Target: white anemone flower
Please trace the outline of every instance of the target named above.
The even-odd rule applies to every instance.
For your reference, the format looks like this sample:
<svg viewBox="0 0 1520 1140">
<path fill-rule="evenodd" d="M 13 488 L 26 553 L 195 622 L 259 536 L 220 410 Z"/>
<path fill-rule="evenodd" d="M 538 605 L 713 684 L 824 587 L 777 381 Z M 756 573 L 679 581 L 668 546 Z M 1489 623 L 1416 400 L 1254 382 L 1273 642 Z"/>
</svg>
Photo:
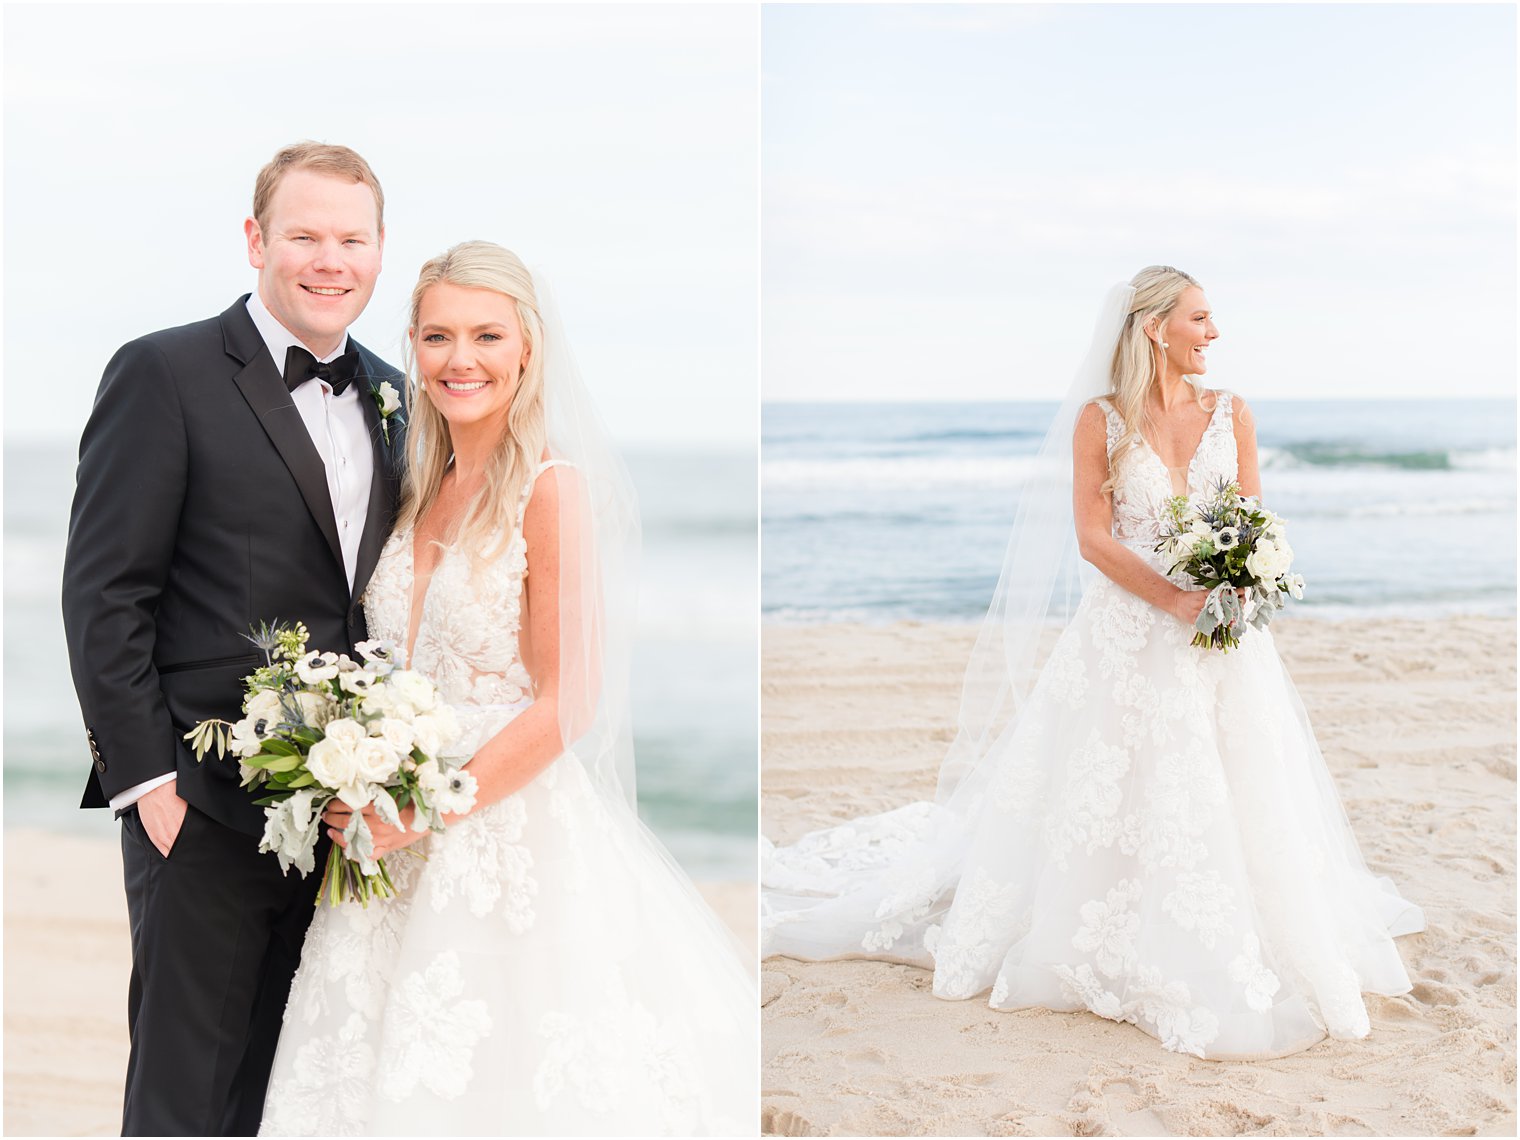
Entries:
<svg viewBox="0 0 1520 1140">
<path fill-rule="evenodd" d="M 352 671 L 339 672 L 338 681 L 341 689 L 348 693 L 362 696 L 369 693 L 375 684 L 377 676 L 366 668 L 362 669 L 356 666 Z"/>
<path fill-rule="evenodd" d="M 263 746 L 263 738 L 258 730 L 264 725 L 266 732 L 270 721 L 266 718 L 249 715 L 235 723 L 232 727 L 228 742 L 228 749 L 242 760 L 259 754 Z"/>
<path fill-rule="evenodd" d="M 396 647 L 392 642 L 380 640 L 369 640 L 356 643 L 355 651 L 363 657 L 367 669 L 377 676 L 388 675 L 396 666 Z"/>
<path fill-rule="evenodd" d="M 459 814 L 467 812 L 474 806 L 478 785 L 474 776 L 463 769 L 447 769 L 435 761 L 418 767 L 417 772 L 419 786 L 429 806 L 439 814 Z"/>
<path fill-rule="evenodd" d="M 316 685 L 336 677 L 339 671 L 338 658 L 336 654 L 330 653 L 312 652 L 297 661 L 295 668 L 297 675 L 304 684 Z"/>
</svg>

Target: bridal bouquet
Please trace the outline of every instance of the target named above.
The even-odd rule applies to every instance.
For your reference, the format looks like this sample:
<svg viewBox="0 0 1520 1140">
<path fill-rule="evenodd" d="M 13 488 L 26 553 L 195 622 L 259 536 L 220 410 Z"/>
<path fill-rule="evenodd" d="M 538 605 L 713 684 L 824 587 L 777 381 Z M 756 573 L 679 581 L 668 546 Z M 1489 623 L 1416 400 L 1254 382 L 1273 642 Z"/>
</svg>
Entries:
<svg viewBox="0 0 1520 1140">
<path fill-rule="evenodd" d="M 440 754 L 459 733 L 452 708 L 438 700 L 435 686 L 420 673 L 395 668 L 393 646 L 377 641 L 356 645 L 362 664 L 345 655 L 307 650 L 308 630 L 300 624 L 263 626 L 248 638 L 265 653 L 266 664 L 245 677 L 244 717 L 236 722 L 206 719 L 185 735 L 199 760 L 213 747 L 219 757 L 231 752 L 239 757 L 243 786 L 263 790 L 266 824 L 259 851 L 275 853 L 285 873 L 293 863 L 304 876 L 312 871 L 325 808 L 336 798 L 353 810 L 343 834 L 347 847 L 332 845 L 320 891 L 334 907 L 346 899 L 390 898 L 395 892 L 383 859 L 373 857 L 373 837 L 361 810 L 373 804 L 381 820 L 400 828 L 400 810 L 414 804 L 413 830 L 443 830 L 445 813 L 467 811 L 473 804 L 477 786 L 474 777 Z"/>
<path fill-rule="evenodd" d="M 1161 536 L 1154 549 L 1170 567 L 1169 573 L 1185 572 L 1197 585 L 1209 589 L 1209 596 L 1196 622 L 1193 646 L 1228 650 L 1239 645 L 1238 629 L 1242 627 L 1244 608 L 1236 590 L 1244 590 L 1255 608 L 1248 624 L 1263 629 L 1285 604 L 1285 595 L 1301 600 L 1306 582 L 1302 575 L 1290 573 L 1293 552 L 1285 537 L 1285 520 L 1264 508 L 1257 497 L 1242 497 L 1238 483 L 1221 480 L 1211 496 L 1197 501 L 1181 496 L 1171 498 L 1166 505 Z"/>
</svg>

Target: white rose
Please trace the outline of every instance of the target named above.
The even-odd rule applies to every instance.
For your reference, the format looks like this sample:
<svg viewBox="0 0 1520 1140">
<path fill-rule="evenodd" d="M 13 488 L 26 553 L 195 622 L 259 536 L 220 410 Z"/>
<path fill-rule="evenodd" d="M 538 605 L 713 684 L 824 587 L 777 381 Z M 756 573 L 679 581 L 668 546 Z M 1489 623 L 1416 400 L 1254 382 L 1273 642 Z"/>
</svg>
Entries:
<svg viewBox="0 0 1520 1140">
<path fill-rule="evenodd" d="M 297 675 L 304 684 L 315 685 L 333 679 L 339 673 L 338 660 L 336 654 L 312 652 L 297 661 L 295 668 Z"/>
<path fill-rule="evenodd" d="M 1274 576 L 1268 573 L 1268 569 L 1276 560 L 1276 546 L 1269 538 L 1263 538 L 1256 543 L 1255 547 L 1247 558 L 1247 568 L 1252 575 L 1261 580 L 1269 580 Z"/>
<path fill-rule="evenodd" d="M 370 724 L 369 729 L 372 736 L 382 738 L 400 757 L 408 754 L 414 746 L 415 736 L 413 726 L 403 721 L 393 718 L 385 718 Z"/>
<path fill-rule="evenodd" d="M 376 685 L 370 689 L 360 704 L 360 709 L 365 716 L 373 718 L 391 716 L 399 710 L 393 692 L 385 685 Z"/>
<path fill-rule="evenodd" d="M 354 719 L 345 717 L 331 720 L 325 727 L 325 738 L 329 741 L 338 741 L 348 745 L 353 745 L 366 739 L 368 735 L 367 731 L 363 725 Z"/>
<path fill-rule="evenodd" d="M 1255 549 L 1247 559 L 1247 569 L 1261 581 L 1271 582 L 1281 577 L 1287 570 L 1291 563 L 1292 551 L 1285 544 L 1279 545 L 1270 539 L 1265 538 L 1258 542 Z"/>
<path fill-rule="evenodd" d="M 355 770 L 359 779 L 384 785 L 395 776 L 400 765 L 401 754 L 384 739 L 376 737 L 368 737 L 354 746 Z"/>
<path fill-rule="evenodd" d="M 296 698 L 304 721 L 309 727 L 324 728 L 337 710 L 337 702 L 325 694 L 306 692 L 298 692 Z"/>
<path fill-rule="evenodd" d="M 381 398 L 380 413 L 384 416 L 389 416 L 399 409 L 401 405 L 398 391 L 389 381 L 384 381 L 379 386 L 377 391 Z"/>
<path fill-rule="evenodd" d="M 246 700 L 244 708 L 247 715 L 256 720 L 261 718 L 271 721 L 283 721 L 284 715 L 279 692 L 272 689 L 261 689 Z"/>
<path fill-rule="evenodd" d="M 1293 574 L 1287 580 L 1290 595 L 1297 600 L 1301 600 L 1304 595 L 1304 590 L 1306 583 L 1302 574 Z"/>
<path fill-rule="evenodd" d="M 335 790 L 345 803 L 357 810 L 367 805 L 372 797 L 363 780 L 361 773 L 362 762 L 357 746 L 368 738 L 363 726 L 348 718 L 340 718 L 327 724 L 325 737 L 311 747 L 306 763 L 307 768 L 320 784 L 329 789 Z"/>
<path fill-rule="evenodd" d="M 398 670 L 389 676 L 388 683 L 392 690 L 394 699 L 399 703 L 409 706 L 415 714 L 430 711 L 436 702 L 436 694 L 433 684 L 422 674 L 409 670 Z"/>
<path fill-rule="evenodd" d="M 336 788 L 352 782 L 358 766 L 354 756 L 354 745 L 350 742 L 331 736 L 315 743 L 306 758 L 306 768 L 322 786 Z"/>
<path fill-rule="evenodd" d="M 359 756 L 353 745 L 335 740 L 317 740 L 306 760 L 306 768 L 322 786 L 337 792 L 337 798 L 358 812 L 368 806 L 375 794 L 368 782 L 359 777 Z"/>
<path fill-rule="evenodd" d="M 427 756 L 435 758 L 453 743 L 459 732 L 457 719 L 452 708 L 446 704 L 441 704 L 428 713 L 419 715 L 412 721 L 415 743 Z"/>
</svg>

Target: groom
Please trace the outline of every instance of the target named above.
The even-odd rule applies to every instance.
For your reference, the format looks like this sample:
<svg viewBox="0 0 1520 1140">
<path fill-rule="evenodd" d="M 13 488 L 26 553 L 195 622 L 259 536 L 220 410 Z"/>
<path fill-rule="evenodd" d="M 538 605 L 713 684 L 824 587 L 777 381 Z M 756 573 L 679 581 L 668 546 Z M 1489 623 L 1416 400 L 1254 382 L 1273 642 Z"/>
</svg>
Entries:
<svg viewBox="0 0 1520 1140">
<path fill-rule="evenodd" d="M 377 389 L 387 379 L 401 389 L 400 374 L 346 335 L 370 299 L 380 270 L 384 235 L 382 190 L 365 160 L 346 147 L 304 143 L 282 149 L 259 174 L 245 234 L 258 289 L 208 320 L 149 334 L 122 347 L 107 366 L 82 439 L 63 581 L 63 605 L 69 652 L 93 761 L 82 807 L 112 807 L 119 817 L 133 956 L 128 1008 L 131 1042 L 122 1127 L 123 1135 L 251 1135 L 257 1130 L 286 998 L 313 907 L 318 877 L 283 876 L 274 857 L 257 851 L 264 817 L 240 783 L 236 760 L 197 762 L 182 737 L 199 719 L 239 717 L 243 677 L 264 660 L 243 635 L 260 620 L 304 621 L 314 649 L 345 651 L 365 636 L 361 596 L 397 511 L 403 409 L 382 417 Z"/>
</svg>

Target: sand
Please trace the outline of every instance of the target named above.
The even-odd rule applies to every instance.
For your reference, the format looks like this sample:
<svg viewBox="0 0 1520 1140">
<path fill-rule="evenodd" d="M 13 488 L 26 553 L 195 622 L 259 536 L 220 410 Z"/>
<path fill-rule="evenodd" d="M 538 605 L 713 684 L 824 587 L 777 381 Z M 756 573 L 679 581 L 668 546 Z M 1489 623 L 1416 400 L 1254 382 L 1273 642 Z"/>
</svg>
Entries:
<svg viewBox="0 0 1520 1140">
<path fill-rule="evenodd" d="M 118 843 L 8 828 L 4 844 L 4 1135 L 58 1135 L 109 1136 L 119 1134 L 122 1088 L 128 1052 L 126 999 L 130 965 L 130 949 Z M 755 887 L 748 883 L 702 884 L 702 892 L 746 947 L 755 946 Z"/>
<path fill-rule="evenodd" d="M 1140 1030 L 1088 1014 L 989 1010 L 983 1001 L 949 1002 L 933 998 L 924 969 L 873 962 L 804 963 L 774 956 L 763 963 L 762 1125 L 766 1133 L 798 1135 L 1515 1135 L 1515 687 L 1516 627 L 1513 618 L 1338 623 L 1284 617 L 1273 631 L 1299 688 L 1365 857 L 1426 911 L 1428 929 L 1397 941 L 1415 986 L 1398 998 L 1368 997 L 1373 1033 L 1363 1042 L 1326 1041 L 1289 1058 L 1252 1062 L 1208 1062 L 1166 1052 Z M 954 724 L 960 679 L 975 630 L 964 626 L 905 623 L 892 626 L 767 627 L 763 632 L 762 828 L 779 843 L 813 828 L 933 795 L 935 771 Z"/>
</svg>

